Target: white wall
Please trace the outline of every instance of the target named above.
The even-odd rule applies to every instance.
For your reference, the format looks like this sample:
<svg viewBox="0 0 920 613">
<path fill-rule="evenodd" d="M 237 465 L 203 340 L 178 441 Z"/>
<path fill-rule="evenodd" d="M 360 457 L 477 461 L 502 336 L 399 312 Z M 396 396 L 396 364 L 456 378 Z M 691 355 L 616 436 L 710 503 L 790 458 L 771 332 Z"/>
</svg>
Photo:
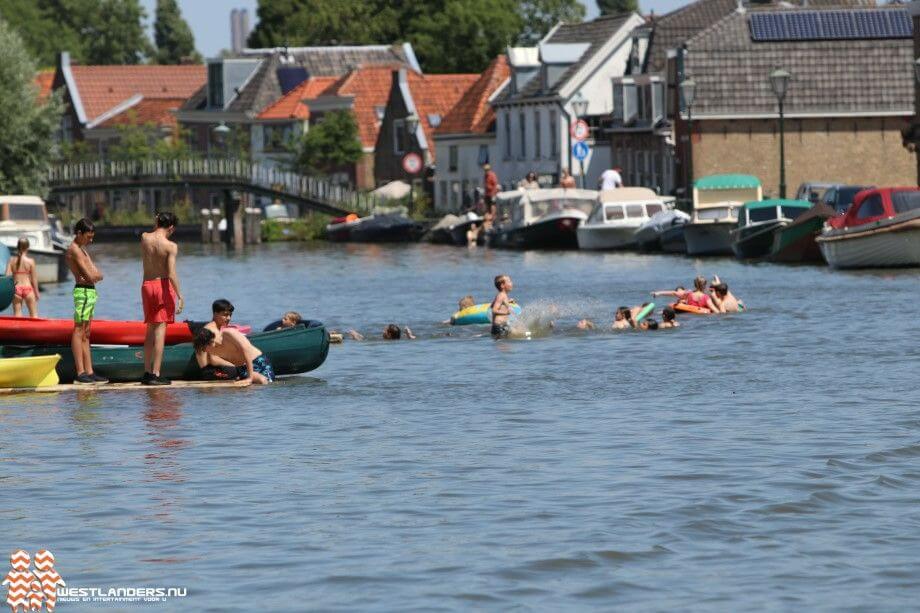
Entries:
<svg viewBox="0 0 920 613">
<path fill-rule="evenodd" d="M 437 166 L 434 197 L 435 210 L 442 213 L 459 212 L 463 202 L 463 192 L 482 186 L 483 173 L 480 163 L 480 146 L 488 147 L 490 163 L 494 166 L 498 153 L 495 146 L 495 139 L 493 135 L 481 135 L 483 136 L 452 138 L 436 137 L 434 141 Z M 450 170 L 450 146 L 457 146 L 457 168 L 454 172 Z"/>
</svg>

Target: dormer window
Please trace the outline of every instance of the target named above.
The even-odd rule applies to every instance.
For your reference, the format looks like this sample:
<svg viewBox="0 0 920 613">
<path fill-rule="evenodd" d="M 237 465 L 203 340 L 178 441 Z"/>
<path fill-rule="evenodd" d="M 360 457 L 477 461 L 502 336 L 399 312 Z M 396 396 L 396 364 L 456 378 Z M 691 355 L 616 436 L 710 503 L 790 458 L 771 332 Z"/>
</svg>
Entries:
<svg viewBox="0 0 920 613">
<path fill-rule="evenodd" d="M 440 114 L 428 114 L 427 116 L 429 125 L 435 129 L 439 127 L 442 119 Z"/>
</svg>

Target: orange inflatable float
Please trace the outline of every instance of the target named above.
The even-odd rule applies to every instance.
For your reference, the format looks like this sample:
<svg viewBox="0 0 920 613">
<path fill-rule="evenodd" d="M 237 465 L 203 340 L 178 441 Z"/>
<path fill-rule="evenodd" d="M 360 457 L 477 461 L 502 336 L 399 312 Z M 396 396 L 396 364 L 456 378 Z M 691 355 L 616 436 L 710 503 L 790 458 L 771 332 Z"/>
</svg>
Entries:
<svg viewBox="0 0 920 613">
<path fill-rule="evenodd" d="M 692 314 L 703 315 L 708 315 L 713 313 L 707 308 L 699 307 L 691 305 L 684 303 L 678 302 L 671 305 L 674 310 L 680 312 L 684 312 Z"/>
</svg>

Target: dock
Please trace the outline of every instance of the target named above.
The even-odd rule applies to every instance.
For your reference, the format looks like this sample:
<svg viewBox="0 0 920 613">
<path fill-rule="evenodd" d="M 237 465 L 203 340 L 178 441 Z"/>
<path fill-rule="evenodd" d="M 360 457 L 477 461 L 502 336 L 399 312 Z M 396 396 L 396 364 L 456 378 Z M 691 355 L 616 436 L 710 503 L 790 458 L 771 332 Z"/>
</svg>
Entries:
<svg viewBox="0 0 920 613">
<path fill-rule="evenodd" d="M 26 388 L 0 388 L 0 396 L 33 393 L 55 393 L 79 391 L 107 392 L 122 391 L 135 391 L 173 389 L 194 389 L 198 390 L 205 389 L 231 388 L 242 387 L 237 381 L 186 381 L 174 380 L 171 385 L 163 386 L 152 386 L 144 385 L 139 382 L 119 383 L 111 383 L 99 385 L 73 384 L 61 384 L 50 386 Z"/>
</svg>

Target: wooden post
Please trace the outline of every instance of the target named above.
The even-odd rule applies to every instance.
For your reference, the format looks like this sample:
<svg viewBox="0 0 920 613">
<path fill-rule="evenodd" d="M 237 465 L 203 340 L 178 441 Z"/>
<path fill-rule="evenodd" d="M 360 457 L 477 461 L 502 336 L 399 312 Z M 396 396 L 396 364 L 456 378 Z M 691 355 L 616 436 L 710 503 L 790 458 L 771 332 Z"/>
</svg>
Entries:
<svg viewBox="0 0 920 613">
<path fill-rule="evenodd" d="M 211 242 L 211 231 L 208 226 L 209 222 L 211 219 L 211 213 L 209 209 L 201 209 L 200 213 L 201 215 L 201 242 L 206 244 Z"/>
<path fill-rule="evenodd" d="M 215 244 L 220 243 L 220 234 L 219 225 L 221 218 L 221 214 L 222 212 L 220 208 L 212 208 L 210 211 L 212 220 L 211 229 L 211 238 L 210 242 Z"/>
<path fill-rule="evenodd" d="M 225 190 L 225 211 L 227 222 L 226 242 L 234 247 L 234 249 L 242 249 L 244 245 L 243 224 L 242 220 L 243 208 L 240 201 L 240 196 L 238 192 L 230 190 Z"/>
</svg>

